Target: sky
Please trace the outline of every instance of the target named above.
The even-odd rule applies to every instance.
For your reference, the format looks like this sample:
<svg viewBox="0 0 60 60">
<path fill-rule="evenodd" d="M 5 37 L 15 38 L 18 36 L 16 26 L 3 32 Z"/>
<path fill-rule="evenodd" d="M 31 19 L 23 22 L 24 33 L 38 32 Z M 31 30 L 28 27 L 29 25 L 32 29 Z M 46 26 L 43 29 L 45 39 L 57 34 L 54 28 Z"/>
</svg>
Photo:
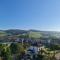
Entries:
<svg viewBox="0 0 60 60">
<path fill-rule="evenodd" d="M 31 29 L 41 30 L 56 31 L 60 31 L 60 0 L 0 0 L 0 29 L 24 29 L 22 30 L 26 29 L 24 30 Z"/>
</svg>

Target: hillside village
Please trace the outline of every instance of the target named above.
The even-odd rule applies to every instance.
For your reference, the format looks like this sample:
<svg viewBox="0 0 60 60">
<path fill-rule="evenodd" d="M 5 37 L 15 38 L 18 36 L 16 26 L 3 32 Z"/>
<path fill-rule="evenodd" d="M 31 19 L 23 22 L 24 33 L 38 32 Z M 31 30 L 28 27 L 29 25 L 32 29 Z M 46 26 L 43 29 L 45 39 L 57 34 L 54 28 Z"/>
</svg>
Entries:
<svg viewBox="0 0 60 60">
<path fill-rule="evenodd" d="M 37 60 L 35 59 L 40 60 L 45 60 L 43 59 L 49 60 L 47 59 L 54 60 L 59 60 L 60 58 L 60 36 L 59 38 L 60 34 L 59 35 L 60 32 L 54 32 L 48 31 L 50 32 L 45 31 L 47 32 L 43 31 L 31 30 L 27 31 L 21 30 L 7 30 L 5 31 L 0 31 L 0 49 L 2 49 L 0 52 L 1 52 L 0 55 L 1 60 L 8 60 L 10 57 L 11 59 L 12 60 L 18 60 L 16 59 L 21 60 L 29 60 L 27 59 L 32 60 Z M 2 56 L 1 53 L 4 53 Z M 9 57 L 7 58 L 7 54 Z M 4 58 L 5 56 L 6 58 L 6 59 Z"/>
</svg>

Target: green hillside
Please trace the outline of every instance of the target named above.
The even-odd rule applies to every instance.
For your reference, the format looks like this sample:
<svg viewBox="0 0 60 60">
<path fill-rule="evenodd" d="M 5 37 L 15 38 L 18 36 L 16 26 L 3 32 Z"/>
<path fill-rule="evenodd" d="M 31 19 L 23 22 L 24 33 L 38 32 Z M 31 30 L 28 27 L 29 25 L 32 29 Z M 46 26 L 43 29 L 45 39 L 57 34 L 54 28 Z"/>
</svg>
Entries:
<svg viewBox="0 0 60 60">
<path fill-rule="evenodd" d="M 42 37 L 42 34 L 39 32 L 32 32 L 32 30 L 29 34 L 30 39 L 31 37 L 34 38 L 38 38 Z"/>
<path fill-rule="evenodd" d="M 6 36 L 8 34 L 6 32 L 0 31 L 0 36 Z"/>
</svg>

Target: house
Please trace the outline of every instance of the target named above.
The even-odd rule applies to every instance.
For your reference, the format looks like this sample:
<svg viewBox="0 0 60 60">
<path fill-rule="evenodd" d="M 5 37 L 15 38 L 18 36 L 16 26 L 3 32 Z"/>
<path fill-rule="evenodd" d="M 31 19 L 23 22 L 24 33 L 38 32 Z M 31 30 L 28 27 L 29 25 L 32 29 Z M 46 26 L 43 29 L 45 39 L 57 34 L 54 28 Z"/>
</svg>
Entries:
<svg viewBox="0 0 60 60">
<path fill-rule="evenodd" d="M 26 54 L 32 54 L 30 55 L 38 54 L 38 52 L 42 49 L 44 49 L 44 46 L 30 46 L 28 49 L 27 47 Z"/>
</svg>

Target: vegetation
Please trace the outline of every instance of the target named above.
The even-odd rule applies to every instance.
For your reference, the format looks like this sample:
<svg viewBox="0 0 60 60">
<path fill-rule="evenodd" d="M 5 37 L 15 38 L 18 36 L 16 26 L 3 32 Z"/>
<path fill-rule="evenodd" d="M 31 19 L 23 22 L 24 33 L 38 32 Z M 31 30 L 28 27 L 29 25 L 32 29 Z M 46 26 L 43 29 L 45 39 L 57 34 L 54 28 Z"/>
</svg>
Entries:
<svg viewBox="0 0 60 60">
<path fill-rule="evenodd" d="M 24 39 L 25 37 L 34 38 L 42 38 L 40 37 L 53 39 L 55 38 L 59 39 L 60 37 L 60 32 L 47 31 L 43 31 L 33 30 L 23 30 L 15 29 L 11 29 L 9 30 L 0 30 L 0 41 L 3 40 L 4 40 L 8 39 L 9 41 L 9 37 L 10 38 L 14 37 L 13 38 L 15 37 L 16 38 L 20 36 L 21 38 L 23 35 Z M 28 35 L 28 36 L 27 37 L 27 35 Z M 4 38 L 5 39 L 3 39 L 3 38 Z"/>
<path fill-rule="evenodd" d="M 24 55 L 27 48 L 23 47 L 26 46 L 28 47 L 28 45 L 24 44 L 23 45 L 20 43 L 11 43 L 10 45 L 8 44 L 0 44 L 0 56 L 1 60 L 14 60 L 14 59 L 18 60 L 23 58 L 23 56 L 26 56 Z M 32 60 L 33 59 L 36 60 L 34 59 L 41 60 L 56 60 L 55 56 L 56 52 L 55 53 L 56 49 L 54 50 L 49 50 L 49 47 L 47 50 L 46 46 L 43 50 L 42 48 L 37 55 L 38 56 L 34 55 L 33 56 Z M 51 47 L 50 49 L 52 49 Z M 54 47 L 55 47 L 55 46 L 54 45 Z M 31 58 L 31 57 L 30 56 L 30 58 Z"/>
<path fill-rule="evenodd" d="M 20 42 L 13 43 L 16 39 L 17 41 L 17 38 L 23 39 L 27 39 L 27 40 L 31 38 L 34 42 L 36 42 L 33 40 L 37 39 L 38 41 L 38 39 L 42 40 L 51 39 L 53 41 L 57 40 L 56 41 L 58 40 L 59 41 L 60 36 L 59 38 L 60 34 L 60 33 L 56 32 L 52 33 L 52 32 L 41 31 L 31 30 L 25 31 L 27 30 L 19 30 L 15 29 L 17 30 L 8 30 L 0 31 L 0 42 L 2 42 L 0 45 L 0 60 L 21 60 L 22 58 L 26 59 L 35 60 L 56 60 L 55 55 L 60 52 L 59 49 L 60 51 L 60 45 L 58 44 L 50 44 L 52 43 L 48 44 L 45 44 L 45 48 L 40 50 L 39 50 L 38 54 L 34 54 L 34 53 L 30 55 L 27 54 L 27 48 L 29 48 L 29 47 L 34 45 L 34 44 L 31 43 L 33 42 L 28 41 L 30 42 L 26 42 L 22 43 L 24 42 L 18 43 Z M 9 44 L 1 44 L 4 42 L 13 42 Z M 36 45 L 39 43 L 35 43 L 35 44 Z"/>
</svg>

